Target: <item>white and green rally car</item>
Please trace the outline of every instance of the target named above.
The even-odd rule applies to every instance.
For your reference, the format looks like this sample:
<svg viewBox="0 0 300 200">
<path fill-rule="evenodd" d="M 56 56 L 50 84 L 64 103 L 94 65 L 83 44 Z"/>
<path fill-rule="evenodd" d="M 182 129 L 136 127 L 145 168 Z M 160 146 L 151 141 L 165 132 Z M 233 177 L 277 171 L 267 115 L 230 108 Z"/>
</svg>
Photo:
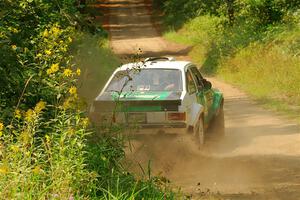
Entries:
<svg viewBox="0 0 300 200">
<path fill-rule="evenodd" d="M 193 132 L 201 146 L 204 142 L 205 134 L 208 127 L 212 127 L 213 132 L 222 135 L 224 134 L 223 94 L 218 90 L 212 88 L 212 84 L 203 77 L 195 65 L 190 62 L 184 61 L 176 61 L 172 58 L 164 57 L 155 57 L 153 58 L 148 58 L 143 62 L 130 63 L 122 66 L 115 70 L 115 71 L 101 92 L 96 98 L 90 110 L 91 117 L 94 122 L 101 122 L 109 120 L 116 123 L 120 123 L 129 125 L 133 124 L 145 129 L 161 131 L 168 133 L 172 133 Z"/>
</svg>

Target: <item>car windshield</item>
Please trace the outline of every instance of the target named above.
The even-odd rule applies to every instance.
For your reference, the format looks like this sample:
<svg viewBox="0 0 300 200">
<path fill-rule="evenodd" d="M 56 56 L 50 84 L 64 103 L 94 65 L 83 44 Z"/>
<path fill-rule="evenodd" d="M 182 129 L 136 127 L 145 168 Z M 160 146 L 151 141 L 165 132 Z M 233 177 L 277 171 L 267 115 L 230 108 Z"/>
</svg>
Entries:
<svg viewBox="0 0 300 200">
<path fill-rule="evenodd" d="M 131 91 L 182 91 L 182 78 L 180 70 L 174 69 L 140 69 L 142 70 L 130 71 L 131 72 L 125 71 L 121 71 L 117 72 L 107 87 L 106 91 L 124 91 L 122 92 Z"/>
</svg>

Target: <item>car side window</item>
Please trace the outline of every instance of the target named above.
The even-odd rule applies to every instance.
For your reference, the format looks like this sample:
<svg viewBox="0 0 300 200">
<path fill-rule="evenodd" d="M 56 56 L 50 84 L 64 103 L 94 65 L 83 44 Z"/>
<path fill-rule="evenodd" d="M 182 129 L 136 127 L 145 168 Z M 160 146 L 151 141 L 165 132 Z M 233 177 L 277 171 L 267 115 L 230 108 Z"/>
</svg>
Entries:
<svg viewBox="0 0 300 200">
<path fill-rule="evenodd" d="M 200 90 L 204 89 L 204 85 L 203 81 L 204 81 L 202 76 L 198 69 L 194 66 L 191 68 L 191 70 L 196 80 L 197 88 Z"/>
<path fill-rule="evenodd" d="M 187 71 L 186 73 L 186 77 L 187 91 L 190 93 L 188 94 L 192 94 L 196 92 L 196 86 L 193 79 L 192 75 L 190 71 Z"/>
</svg>

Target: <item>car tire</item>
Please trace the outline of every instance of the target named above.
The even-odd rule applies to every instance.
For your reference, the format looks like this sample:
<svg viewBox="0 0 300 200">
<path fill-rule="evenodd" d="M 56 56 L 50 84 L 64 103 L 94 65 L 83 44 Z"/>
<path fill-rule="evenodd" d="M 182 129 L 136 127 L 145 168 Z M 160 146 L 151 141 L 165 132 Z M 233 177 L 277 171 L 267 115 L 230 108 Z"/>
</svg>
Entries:
<svg viewBox="0 0 300 200">
<path fill-rule="evenodd" d="M 216 115 L 213 120 L 212 127 L 212 134 L 213 134 L 219 138 L 221 138 L 225 136 L 225 123 L 224 114 L 223 103 L 222 103 L 217 113 L 216 114 Z"/>
<path fill-rule="evenodd" d="M 199 121 L 197 123 L 194 128 L 194 136 L 197 144 L 199 148 L 202 148 L 204 144 L 205 140 L 205 133 L 204 124 L 203 117 L 200 117 Z"/>
</svg>

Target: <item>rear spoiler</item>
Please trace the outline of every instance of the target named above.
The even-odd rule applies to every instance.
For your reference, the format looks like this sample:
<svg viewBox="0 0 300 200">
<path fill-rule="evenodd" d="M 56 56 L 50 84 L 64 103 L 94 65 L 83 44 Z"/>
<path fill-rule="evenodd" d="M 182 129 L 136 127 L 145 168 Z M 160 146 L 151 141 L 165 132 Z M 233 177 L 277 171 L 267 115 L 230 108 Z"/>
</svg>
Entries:
<svg viewBox="0 0 300 200">
<path fill-rule="evenodd" d="M 160 111 L 178 111 L 178 107 L 182 104 L 180 99 L 176 100 L 138 100 L 140 101 L 133 100 L 127 101 L 129 100 L 111 101 L 95 100 L 93 104 L 93 106 L 95 110 L 95 112 L 108 112 L 113 111 L 118 107 L 120 106 L 122 111 L 123 110 L 130 107 L 160 107 Z"/>
</svg>

